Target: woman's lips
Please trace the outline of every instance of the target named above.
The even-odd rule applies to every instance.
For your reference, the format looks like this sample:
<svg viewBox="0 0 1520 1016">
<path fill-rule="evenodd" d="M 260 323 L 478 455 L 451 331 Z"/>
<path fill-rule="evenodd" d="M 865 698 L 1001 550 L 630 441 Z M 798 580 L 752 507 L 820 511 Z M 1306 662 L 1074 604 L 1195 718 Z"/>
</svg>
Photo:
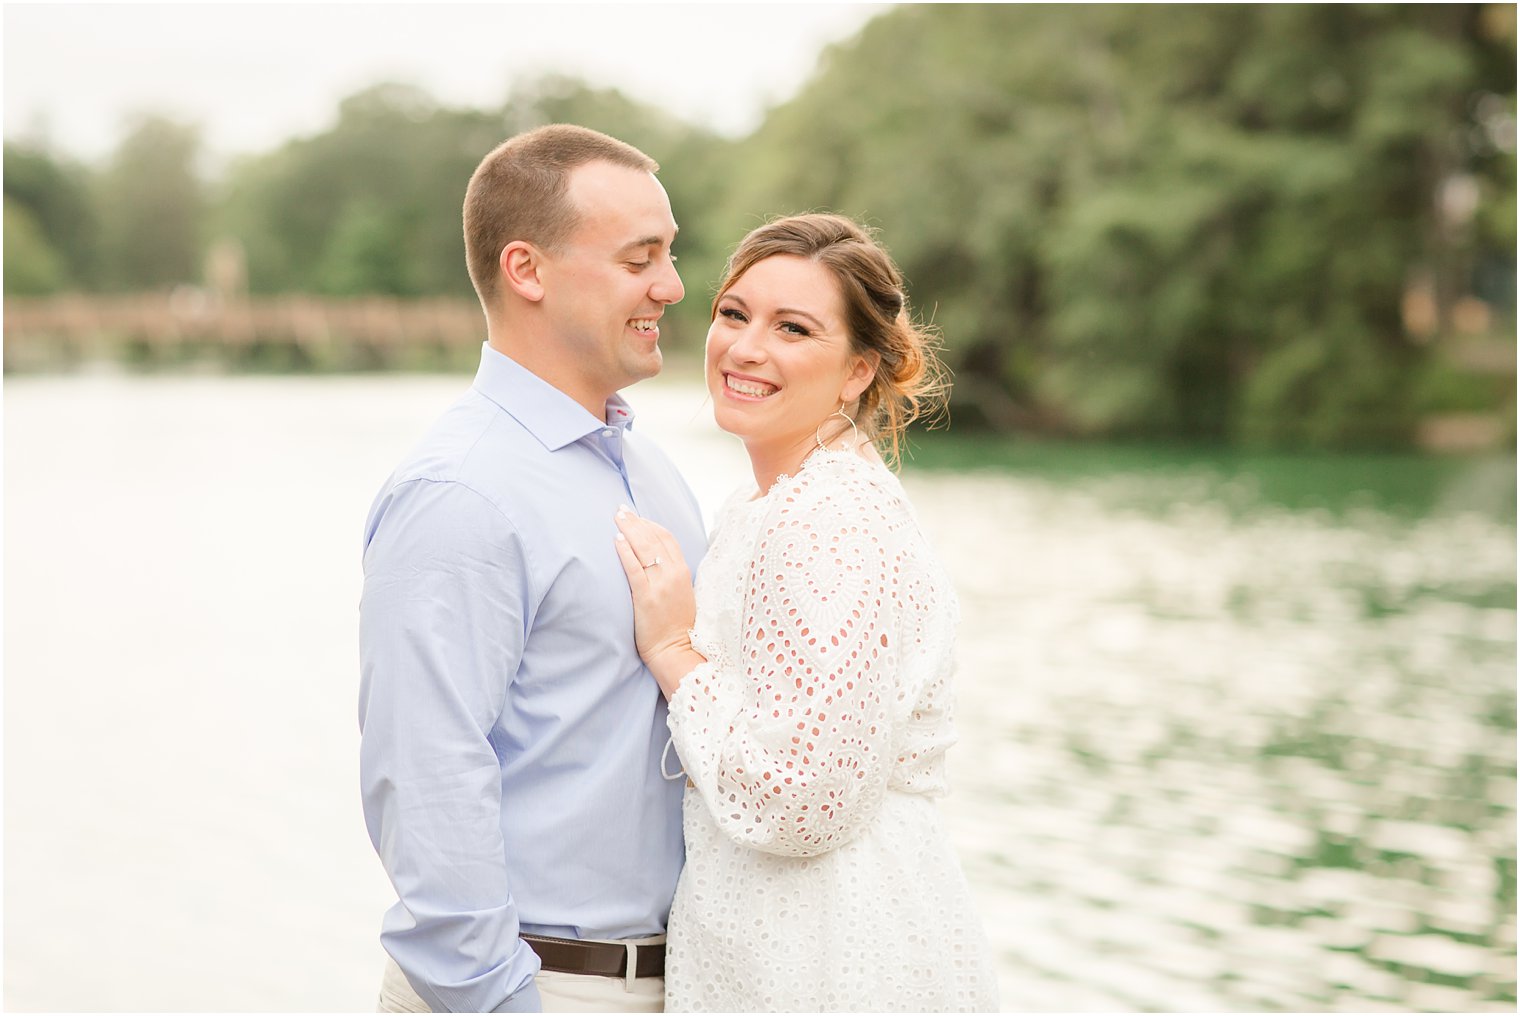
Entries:
<svg viewBox="0 0 1520 1016">
<path fill-rule="evenodd" d="M 725 387 L 728 392 L 736 395 L 755 400 L 762 400 L 769 397 L 778 391 L 780 387 L 757 378 L 753 378 L 728 372 L 723 372 Z"/>
</svg>

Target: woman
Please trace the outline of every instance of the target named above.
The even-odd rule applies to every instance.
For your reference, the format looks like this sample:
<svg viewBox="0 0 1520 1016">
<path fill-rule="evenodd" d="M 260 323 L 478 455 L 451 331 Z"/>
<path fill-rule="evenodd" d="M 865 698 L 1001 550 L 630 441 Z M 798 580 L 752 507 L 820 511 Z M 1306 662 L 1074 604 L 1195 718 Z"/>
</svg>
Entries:
<svg viewBox="0 0 1520 1016">
<path fill-rule="evenodd" d="M 923 332 L 910 324 L 899 272 L 865 230 L 840 215 L 811 214 L 781 219 L 752 231 L 733 254 L 716 298 L 706 351 L 706 375 L 717 423 L 746 444 L 758 486 L 724 505 L 694 590 L 676 541 L 659 526 L 621 510 L 617 548 L 633 591 L 637 647 L 669 700 L 671 737 L 689 778 L 684 814 L 687 857 L 668 924 L 667 1007 L 672 1010 L 787 1011 L 971 1011 L 997 1008 L 989 952 L 932 799 L 945 791 L 943 754 L 953 739 L 948 710 L 955 604 L 952 587 L 919 530 L 903 491 L 875 445 L 897 449 L 902 429 L 935 387 L 936 365 Z"/>
</svg>

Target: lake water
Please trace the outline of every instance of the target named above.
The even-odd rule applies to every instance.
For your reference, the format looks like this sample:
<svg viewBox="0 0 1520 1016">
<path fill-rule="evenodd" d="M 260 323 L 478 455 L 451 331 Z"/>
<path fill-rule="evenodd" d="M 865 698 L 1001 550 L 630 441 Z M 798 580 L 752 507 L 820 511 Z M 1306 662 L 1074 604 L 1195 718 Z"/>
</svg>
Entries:
<svg viewBox="0 0 1520 1016">
<path fill-rule="evenodd" d="M 959 744 L 950 755 L 956 791 L 943 805 L 995 947 L 1007 1010 L 1513 1010 L 1515 1006 L 1515 463 L 1477 460 L 1373 479 L 1370 495 L 1355 494 L 1365 460 L 1281 460 L 1279 473 L 1070 451 L 1002 464 L 972 451 L 962 469 L 904 472 L 925 527 L 962 592 Z M 5 380 L 4 1006 L 9 1010 L 370 1010 L 382 958 L 375 937 L 390 891 L 366 838 L 357 797 L 356 640 L 361 525 L 375 488 L 422 429 L 465 385 L 460 378 L 143 378 L 104 376 Z M 747 475 L 741 448 L 712 428 L 699 388 L 668 382 L 633 390 L 641 422 L 683 466 L 709 511 Z M 1297 496 L 1277 496 L 1270 476 L 1298 476 Z M 1304 476 L 1335 489 L 1325 500 L 1304 495 Z"/>
</svg>

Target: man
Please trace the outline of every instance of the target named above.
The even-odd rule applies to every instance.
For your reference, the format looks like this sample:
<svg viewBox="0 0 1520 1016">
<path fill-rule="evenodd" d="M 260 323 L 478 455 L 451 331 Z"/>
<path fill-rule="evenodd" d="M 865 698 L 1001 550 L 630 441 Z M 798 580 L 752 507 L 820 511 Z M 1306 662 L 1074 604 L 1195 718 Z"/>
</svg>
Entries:
<svg viewBox="0 0 1520 1016">
<path fill-rule="evenodd" d="M 470 181 L 463 208 L 467 261 L 487 319 L 487 338 L 473 388 L 449 409 L 381 489 L 367 521 L 361 608 L 361 780 L 368 831 L 399 898 L 384 919 L 381 940 L 390 957 L 379 1003 L 387 1011 L 656 1011 L 663 1009 L 663 932 L 682 859 L 680 783 L 662 778 L 661 759 L 667 740 L 665 702 L 634 649 L 629 591 L 616 554 L 614 515 L 622 503 L 672 529 L 692 561 L 706 548 L 698 504 L 669 461 L 630 429 L 634 413 L 616 392 L 660 370 L 659 318 L 685 294 L 670 250 L 677 228 L 653 161 L 627 144 L 583 128 L 553 124 L 509 139 L 484 159 Z"/>
</svg>

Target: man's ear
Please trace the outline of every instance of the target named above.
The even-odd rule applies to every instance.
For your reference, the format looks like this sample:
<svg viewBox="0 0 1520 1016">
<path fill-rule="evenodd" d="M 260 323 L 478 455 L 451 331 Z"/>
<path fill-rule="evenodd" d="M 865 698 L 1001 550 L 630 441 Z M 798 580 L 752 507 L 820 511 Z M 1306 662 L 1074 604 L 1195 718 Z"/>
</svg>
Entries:
<svg viewBox="0 0 1520 1016">
<path fill-rule="evenodd" d="M 521 297 L 531 302 L 538 302 L 544 298 L 544 285 L 540 275 L 544 255 L 535 247 L 524 241 L 513 241 L 502 249 L 499 259 L 499 269 L 502 283 Z"/>
<path fill-rule="evenodd" d="M 875 377 L 880 361 L 880 354 L 873 350 L 863 354 L 857 355 L 852 370 L 847 376 L 841 391 L 841 400 L 847 404 L 855 401 L 869 388 Z"/>
</svg>

